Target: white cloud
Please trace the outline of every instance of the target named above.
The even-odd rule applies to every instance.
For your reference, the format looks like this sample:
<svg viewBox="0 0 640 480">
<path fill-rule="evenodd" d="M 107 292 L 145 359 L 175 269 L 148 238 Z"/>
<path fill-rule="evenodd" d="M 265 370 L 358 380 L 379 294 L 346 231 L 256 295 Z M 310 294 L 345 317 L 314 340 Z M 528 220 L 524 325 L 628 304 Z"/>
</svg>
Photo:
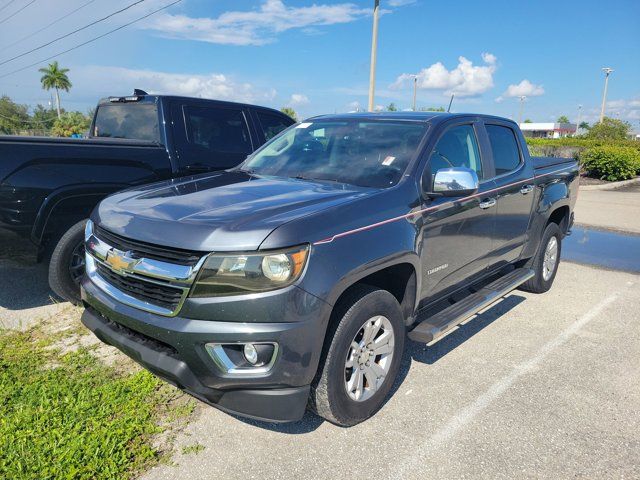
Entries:
<svg viewBox="0 0 640 480">
<path fill-rule="evenodd" d="M 458 57 L 458 65 L 450 71 L 440 62 L 435 63 L 428 67 L 422 69 L 417 75 L 417 86 L 421 89 L 441 90 L 447 94 L 454 93 L 459 97 L 480 95 L 493 87 L 493 75 L 496 69 L 497 58 L 492 53 L 483 53 L 482 58 L 485 65 L 475 65 L 469 60 L 463 56 Z M 399 89 L 410 83 L 416 75 L 405 73 L 398 76 L 390 88 Z"/>
<path fill-rule="evenodd" d="M 277 92 L 273 89 L 261 89 L 247 82 L 242 82 L 220 73 L 198 74 L 160 72 L 160 71 L 129 69 L 120 67 L 98 66 L 78 67 L 74 69 L 74 83 L 78 85 L 90 85 L 97 91 L 106 91 L 109 95 L 126 94 L 134 88 L 141 88 L 150 93 L 162 93 L 252 103 L 263 103 L 273 101 Z"/>
<path fill-rule="evenodd" d="M 303 94 L 295 93 L 293 94 L 292 94 L 288 103 L 289 106 L 294 107 L 304 106 L 309 104 L 310 102 L 309 98 L 305 95 Z"/>
<path fill-rule="evenodd" d="M 415 4 L 417 0 L 389 0 L 386 2 L 389 6 L 394 7 L 399 7 L 408 5 Z"/>
<path fill-rule="evenodd" d="M 358 112 L 362 110 L 361 107 L 360 103 L 357 101 L 353 101 L 346 105 L 349 112 Z"/>
<path fill-rule="evenodd" d="M 282 0 L 265 0 L 258 9 L 243 11 L 227 11 L 214 18 L 207 17 L 197 18 L 181 15 L 174 15 L 166 13 L 159 14 L 144 24 L 142 28 L 152 29 L 163 35 L 175 38 L 194 40 L 220 44 L 241 45 L 261 45 L 275 41 L 276 34 L 293 29 L 302 29 L 308 31 L 313 27 L 349 23 L 371 15 L 372 8 L 362 8 L 354 3 L 326 4 L 314 4 L 302 7 L 287 6 Z"/>
<path fill-rule="evenodd" d="M 507 97 L 512 97 L 527 96 L 531 97 L 544 95 L 545 91 L 542 85 L 538 85 L 531 83 L 529 80 L 525 79 L 518 84 L 513 84 L 509 85 L 507 89 L 502 96 Z"/>
</svg>

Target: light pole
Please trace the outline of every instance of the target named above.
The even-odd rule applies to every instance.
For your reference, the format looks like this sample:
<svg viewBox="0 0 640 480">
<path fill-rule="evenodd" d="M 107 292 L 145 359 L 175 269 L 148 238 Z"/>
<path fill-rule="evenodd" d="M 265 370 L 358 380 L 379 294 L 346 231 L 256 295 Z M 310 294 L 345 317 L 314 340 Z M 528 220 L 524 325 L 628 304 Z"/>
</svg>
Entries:
<svg viewBox="0 0 640 480">
<path fill-rule="evenodd" d="M 417 75 L 414 75 L 413 78 L 414 82 L 413 83 L 413 106 L 412 108 L 415 113 L 416 109 L 416 105 L 417 87 Z"/>
<path fill-rule="evenodd" d="M 523 112 L 524 102 L 527 97 L 524 95 L 520 95 L 522 96 L 519 96 L 520 101 L 520 105 L 518 121 L 518 125 L 520 125 L 522 122 L 522 116 Z"/>
<path fill-rule="evenodd" d="M 580 104 L 578 106 L 578 114 L 577 118 L 576 131 L 575 135 L 577 136 L 580 128 L 581 118 L 581 111 L 583 106 L 584 105 Z"/>
<path fill-rule="evenodd" d="M 370 81 L 369 85 L 368 108 L 369 112 L 374 110 L 375 73 L 376 69 L 377 46 L 378 26 L 379 0 L 374 0 L 373 24 L 370 69 Z"/>
<path fill-rule="evenodd" d="M 601 108 L 600 119 L 600 123 L 602 123 L 604 116 L 606 103 L 606 99 L 608 84 L 609 75 L 615 70 L 609 67 L 605 67 L 601 69 L 605 74 L 605 83 L 604 87 L 602 104 Z"/>
</svg>

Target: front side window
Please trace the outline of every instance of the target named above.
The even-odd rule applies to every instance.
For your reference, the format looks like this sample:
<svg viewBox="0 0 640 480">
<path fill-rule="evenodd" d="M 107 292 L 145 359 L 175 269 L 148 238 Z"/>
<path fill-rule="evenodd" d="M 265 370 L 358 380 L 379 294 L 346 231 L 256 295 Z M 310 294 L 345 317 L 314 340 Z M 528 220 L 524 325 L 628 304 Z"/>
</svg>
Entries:
<svg viewBox="0 0 640 480">
<path fill-rule="evenodd" d="M 430 156 L 430 167 L 432 175 L 441 169 L 464 167 L 475 171 L 479 179 L 483 178 L 482 166 L 477 141 L 473 127 L 470 125 L 460 125 L 449 129 L 440 138 L 434 148 Z"/>
<path fill-rule="evenodd" d="M 261 111 L 257 111 L 257 115 L 261 125 L 264 134 L 265 140 L 269 140 L 285 129 L 293 123 L 293 121 L 289 121 L 285 118 L 281 116 Z"/>
<path fill-rule="evenodd" d="M 412 122 L 370 121 L 349 120 L 341 121 L 319 121 L 302 123 L 270 141 L 243 164 L 242 169 L 256 174 L 331 181 L 367 187 L 383 188 L 395 185 L 401 178 L 414 155 L 428 127 L 425 123 Z"/>
<path fill-rule="evenodd" d="M 517 142 L 513 130 L 507 127 L 496 125 L 486 125 L 486 128 L 492 150 L 496 175 L 501 175 L 515 170 L 520 165 L 520 156 Z"/>
<path fill-rule="evenodd" d="M 194 146 L 214 152 L 224 152 L 246 154 L 252 152 L 251 140 L 243 112 L 235 109 L 185 106 L 184 109 L 188 141 Z"/>
<path fill-rule="evenodd" d="M 117 103 L 112 105 L 100 105 L 97 109 L 93 131 L 93 137 L 133 139 L 156 142 L 160 142 L 158 115 L 156 104 L 128 103 Z"/>
</svg>

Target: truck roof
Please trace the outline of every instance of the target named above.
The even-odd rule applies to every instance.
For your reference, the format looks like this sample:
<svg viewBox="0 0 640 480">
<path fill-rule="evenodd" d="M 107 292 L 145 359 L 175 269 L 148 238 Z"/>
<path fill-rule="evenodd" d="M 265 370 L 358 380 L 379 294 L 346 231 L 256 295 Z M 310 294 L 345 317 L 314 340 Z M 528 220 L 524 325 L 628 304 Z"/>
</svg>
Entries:
<svg viewBox="0 0 640 480">
<path fill-rule="evenodd" d="M 415 121 L 443 121 L 448 119 L 466 117 L 479 117 L 504 121 L 513 122 L 513 121 L 505 118 L 491 115 L 475 113 L 457 113 L 426 111 L 401 111 L 393 112 L 383 111 L 381 112 L 360 112 L 344 113 L 320 115 L 312 117 L 308 120 L 324 119 L 322 120 L 335 119 L 335 120 L 344 119 L 357 118 L 365 120 L 392 120 Z"/>
</svg>

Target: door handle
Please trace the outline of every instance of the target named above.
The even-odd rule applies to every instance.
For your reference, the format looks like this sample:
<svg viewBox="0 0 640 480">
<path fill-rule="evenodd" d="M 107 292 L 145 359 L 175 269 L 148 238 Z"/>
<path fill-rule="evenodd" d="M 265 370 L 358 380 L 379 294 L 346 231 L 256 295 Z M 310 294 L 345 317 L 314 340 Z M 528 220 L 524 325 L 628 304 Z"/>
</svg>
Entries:
<svg viewBox="0 0 640 480">
<path fill-rule="evenodd" d="M 520 192 L 521 194 L 525 195 L 532 192 L 534 188 L 534 186 L 532 185 L 525 185 L 521 187 Z"/>
<path fill-rule="evenodd" d="M 491 199 L 487 199 L 479 203 L 479 207 L 482 209 L 487 209 L 491 207 L 496 205 L 496 203 L 497 203 L 495 198 L 489 198 Z"/>
</svg>

